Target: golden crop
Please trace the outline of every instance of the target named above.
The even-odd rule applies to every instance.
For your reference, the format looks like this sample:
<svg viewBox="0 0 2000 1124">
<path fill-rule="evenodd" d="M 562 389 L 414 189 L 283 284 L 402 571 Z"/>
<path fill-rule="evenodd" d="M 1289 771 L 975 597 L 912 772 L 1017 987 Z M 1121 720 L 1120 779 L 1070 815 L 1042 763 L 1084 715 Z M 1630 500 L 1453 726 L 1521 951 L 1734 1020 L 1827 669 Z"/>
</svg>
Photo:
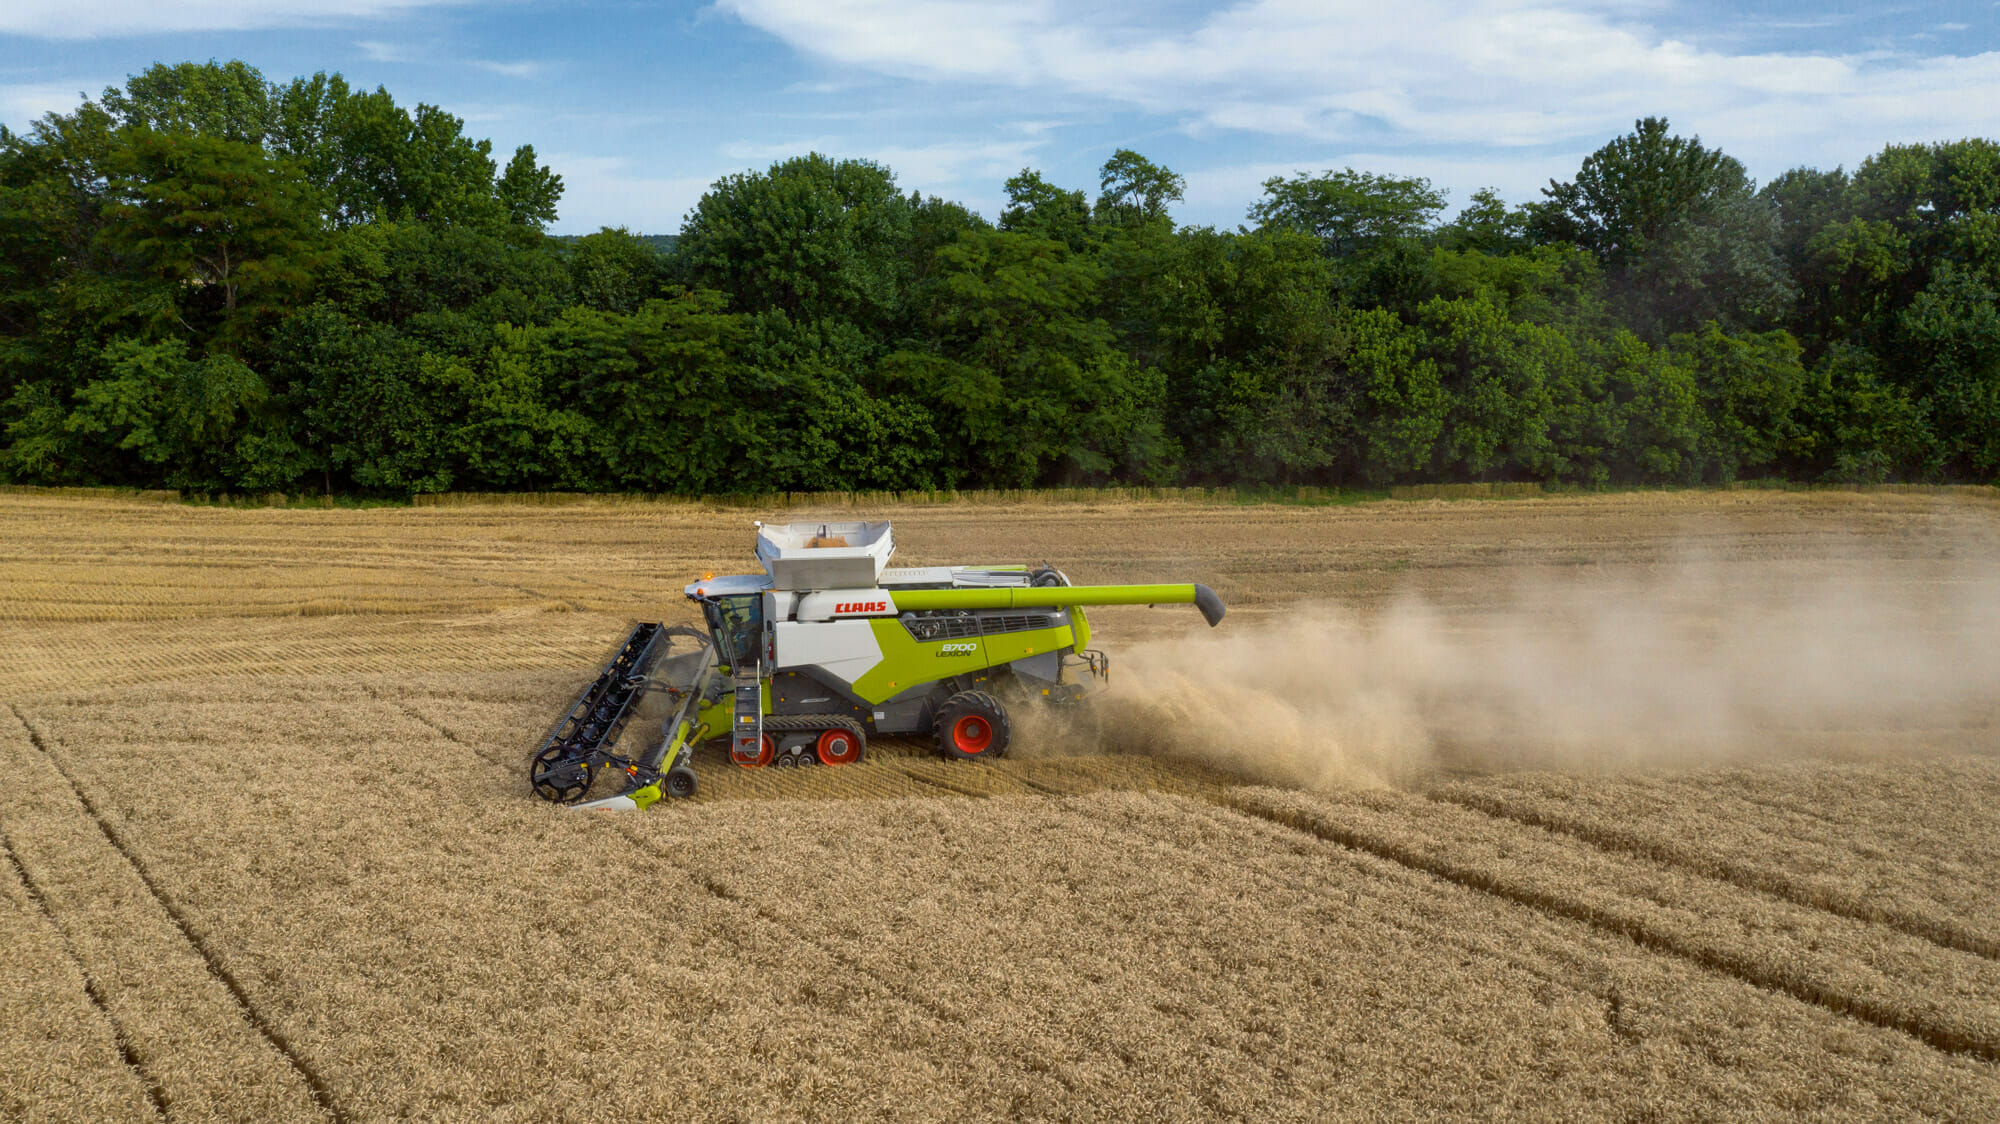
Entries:
<svg viewBox="0 0 2000 1124">
<path fill-rule="evenodd" d="M 1051 560 L 1080 581 L 1205 580 L 1231 601 L 1231 617 L 1211 635 L 1191 613 L 1133 608 L 1092 614 L 1114 692 L 1080 722 L 1029 719 L 1019 754 L 990 765 L 943 763 L 915 741 L 885 740 L 851 768 L 744 772 L 704 754 L 700 798 L 627 817 L 571 814 L 526 795 L 522 758 L 634 618 L 688 620 L 678 587 L 701 572 L 748 569 L 748 511 L 681 503 L 463 504 L 380 510 L 228 509 L 23 493 L 0 500 L 0 1120 L 1212 1119 L 2000 1119 L 2000 771 L 1981 559 L 2000 544 L 2000 504 L 1976 495 L 1723 492 L 1282 508 L 1157 501 L 929 503 L 893 510 L 905 563 Z M 1751 698 L 1699 745 L 1646 757 L 1656 698 L 1598 645 L 1600 618 L 1624 626 L 1677 698 L 1713 685 L 1678 665 L 1689 651 L 1770 672 L 1761 694 L 1685 696 L 1687 708 Z M 1808 636 L 1839 659 L 1756 661 L 1750 649 L 1795 623 L 1771 591 L 1809 578 L 1880 609 Z M 1950 654 L 1877 708 L 1848 705 L 1812 677 L 1821 663 L 1891 672 L 1928 649 Z M 1543 612 L 1566 589 L 1621 589 L 1648 609 L 1581 621 Z M 1694 543 L 1715 583 L 1660 583 Z M 1563 682 L 1584 682 L 1616 706 L 1564 706 Z M 1619 752 L 1582 753 L 1578 730 Z"/>
</svg>

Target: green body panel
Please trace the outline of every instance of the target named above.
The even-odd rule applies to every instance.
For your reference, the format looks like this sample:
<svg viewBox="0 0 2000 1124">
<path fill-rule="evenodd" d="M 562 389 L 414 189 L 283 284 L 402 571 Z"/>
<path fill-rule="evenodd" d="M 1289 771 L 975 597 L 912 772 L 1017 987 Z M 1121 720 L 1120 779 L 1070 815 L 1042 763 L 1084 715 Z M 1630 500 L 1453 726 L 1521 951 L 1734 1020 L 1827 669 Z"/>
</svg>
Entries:
<svg viewBox="0 0 2000 1124">
<path fill-rule="evenodd" d="M 726 736 L 734 724 L 734 697 L 726 692 L 716 702 L 698 708 L 695 717 L 695 727 L 707 726 L 707 732 L 694 739 L 698 741 L 713 737 Z M 762 713 L 770 714 L 771 698 L 771 681 L 767 675 L 760 683 L 760 704 Z"/>
<path fill-rule="evenodd" d="M 1074 638 L 1073 651 L 1080 654 L 1088 647 L 1091 636 L 1091 629 L 1086 614 L 1081 606 L 1072 606 L 1070 612 L 1073 624 Z"/>
<path fill-rule="evenodd" d="M 726 694 L 718 701 L 699 710 L 697 718 L 697 725 L 707 727 L 707 737 L 722 736 L 731 728 L 733 716 L 733 699 Z"/>
<path fill-rule="evenodd" d="M 879 703 L 905 691 L 952 676 L 975 673 L 1033 655 L 1056 651 L 1073 645 L 1072 630 L 1067 626 L 979 637 L 926 641 L 916 640 L 897 618 L 875 618 L 869 622 L 883 657 L 880 663 L 849 686 L 856 694 L 870 703 Z M 896 597 L 901 608 L 904 594 Z"/>
</svg>

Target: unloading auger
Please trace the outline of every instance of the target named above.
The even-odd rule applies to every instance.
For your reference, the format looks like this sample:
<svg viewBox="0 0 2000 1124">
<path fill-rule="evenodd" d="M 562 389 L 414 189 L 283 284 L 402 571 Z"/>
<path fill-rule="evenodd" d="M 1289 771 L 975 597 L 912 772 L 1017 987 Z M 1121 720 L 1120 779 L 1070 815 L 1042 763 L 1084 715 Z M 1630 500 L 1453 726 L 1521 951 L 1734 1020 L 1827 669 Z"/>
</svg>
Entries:
<svg viewBox="0 0 2000 1124">
<path fill-rule="evenodd" d="M 729 760 L 742 767 L 844 766 L 862 760 L 871 734 L 930 734 L 944 757 L 966 760 L 994 759 L 1006 753 L 1012 730 L 1003 696 L 1070 703 L 1084 696 L 1083 677 L 1106 678 L 1109 657 L 1093 647 L 1085 606 L 1193 604 L 1213 627 L 1226 611 L 1214 591 L 1201 584 L 1076 586 L 1052 566 L 886 567 L 895 543 L 887 521 L 759 525 L 755 550 L 764 574 L 703 578 L 683 591 L 700 607 L 708 631 L 640 622 L 532 758 L 529 780 L 537 796 L 582 808 L 642 810 L 666 795 L 685 797 L 695 793 L 694 749 L 710 739 L 727 739 Z M 646 750 L 633 758 L 613 752 L 642 697 L 663 693 L 671 710 Z M 619 795 L 584 802 L 600 773 L 610 768 L 626 775 Z"/>
</svg>

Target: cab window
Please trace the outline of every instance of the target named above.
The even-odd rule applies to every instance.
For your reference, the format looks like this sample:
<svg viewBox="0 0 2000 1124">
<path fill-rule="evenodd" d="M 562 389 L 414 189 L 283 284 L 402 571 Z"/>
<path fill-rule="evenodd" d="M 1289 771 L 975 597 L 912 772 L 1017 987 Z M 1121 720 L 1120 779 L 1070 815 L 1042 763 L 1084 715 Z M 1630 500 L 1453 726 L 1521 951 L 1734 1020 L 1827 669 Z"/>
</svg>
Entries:
<svg viewBox="0 0 2000 1124">
<path fill-rule="evenodd" d="M 756 664 L 762 629 L 762 597 L 759 593 L 718 597 L 703 603 L 704 614 L 717 648 L 718 662 L 732 668 Z"/>
</svg>

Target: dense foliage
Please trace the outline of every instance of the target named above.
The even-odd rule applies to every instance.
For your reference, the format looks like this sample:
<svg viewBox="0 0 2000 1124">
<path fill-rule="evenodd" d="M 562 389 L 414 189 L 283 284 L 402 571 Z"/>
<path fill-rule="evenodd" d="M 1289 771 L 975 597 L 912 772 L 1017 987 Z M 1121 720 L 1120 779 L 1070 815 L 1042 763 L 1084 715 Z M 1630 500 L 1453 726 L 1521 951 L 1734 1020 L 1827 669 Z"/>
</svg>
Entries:
<svg viewBox="0 0 2000 1124">
<path fill-rule="evenodd" d="M 2000 481 L 2000 144 L 1984 139 L 1889 147 L 1852 172 L 1797 169 L 1758 189 L 1736 160 L 1647 118 L 1523 208 L 1481 191 L 1448 223 L 1445 196 L 1426 181 L 1347 170 L 1272 179 L 1235 232 L 1173 224 L 1182 178 L 1129 150 L 1105 162 L 1095 198 L 1023 171 L 996 226 L 955 203 L 900 191 L 887 167 L 808 155 L 717 181 L 674 236 L 547 236 L 564 186 L 524 145 L 504 166 L 453 115 L 321 74 L 278 86 L 237 62 L 158 66 L 19 135 L 0 128 L 0 480 L 387 494 L 486 488 L 710 492 L 1096 483 L 1363 484 L 1458 480 L 1693 483 L 1758 475 L 1814 480 Z"/>
</svg>

